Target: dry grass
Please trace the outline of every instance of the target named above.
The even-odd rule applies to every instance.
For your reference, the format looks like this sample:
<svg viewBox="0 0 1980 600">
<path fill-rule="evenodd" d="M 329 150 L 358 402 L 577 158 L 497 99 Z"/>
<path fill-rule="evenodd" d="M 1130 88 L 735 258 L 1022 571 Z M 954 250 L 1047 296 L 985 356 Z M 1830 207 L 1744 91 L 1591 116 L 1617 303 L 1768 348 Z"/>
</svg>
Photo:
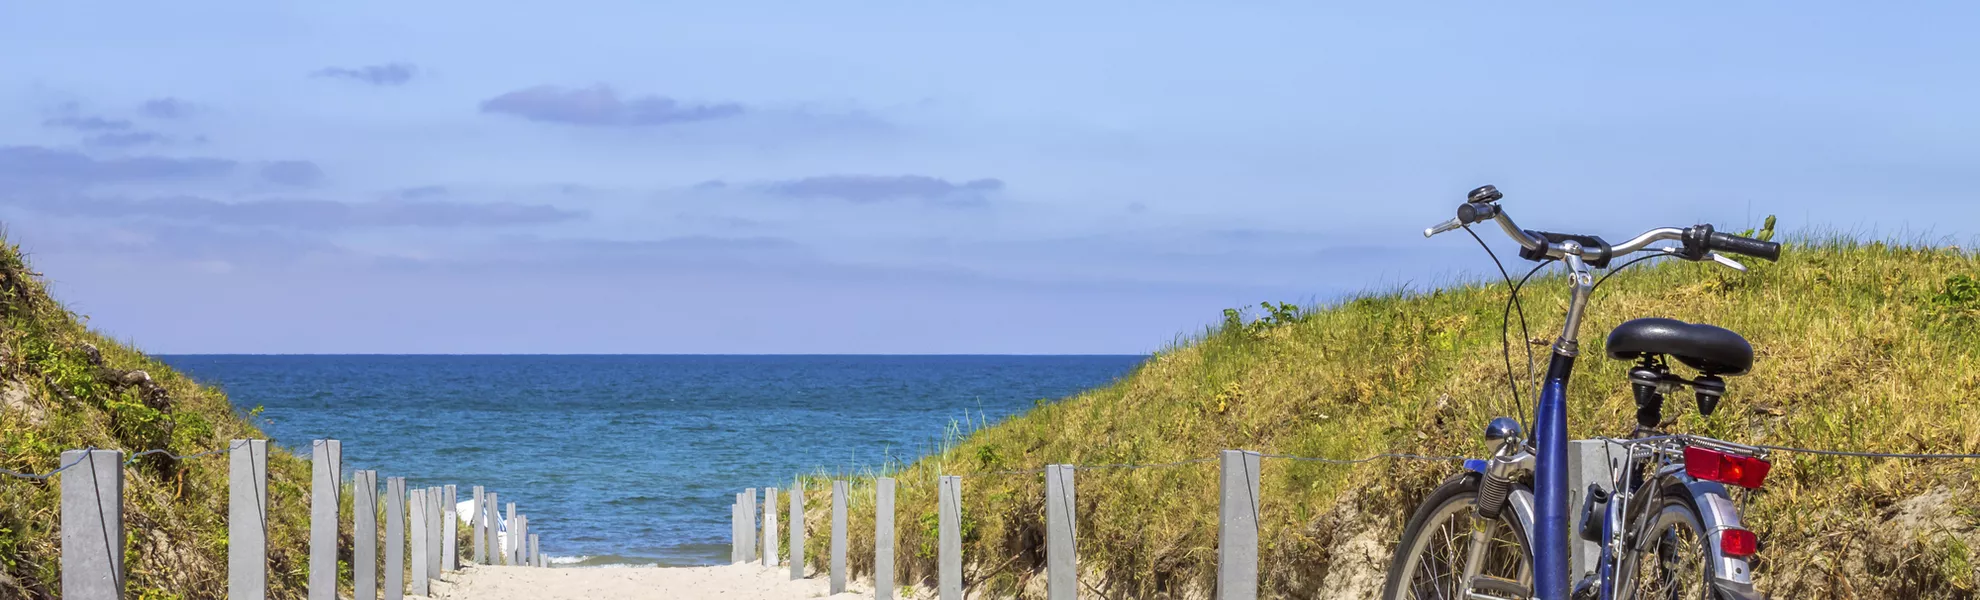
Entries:
<svg viewBox="0 0 1980 600">
<path fill-rule="evenodd" d="M 45 472 L 56 468 L 60 451 L 91 446 L 130 451 L 157 448 L 185 455 L 224 446 L 230 439 L 263 437 L 216 389 L 201 386 L 154 359 L 87 328 L 80 319 L 49 298 L 15 246 L 0 241 L 0 387 L 16 395 L 23 407 L 0 411 L 0 466 L 23 472 Z M 125 470 L 125 542 L 129 597 L 147 599 L 225 597 L 227 460 L 224 454 L 183 461 L 148 456 Z M 59 592 L 58 515 L 60 483 L 0 477 L 0 598 L 55 598 Z M 268 463 L 270 519 L 270 597 L 302 598 L 305 579 L 308 467 L 306 460 L 272 451 Z M 105 381 L 105 374 L 142 370 L 164 389 L 164 400 L 148 399 L 141 388 Z M 85 345 L 100 350 L 101 365 L 89 359 Z"/>
<path fill-rule="evenodd" d="M 1038 468 L 1048 464 L 1159 463 L 1242 449 L 1320 457 L 1358 457 L 1384 452 L 1479 455 L 1481 426 L 1493 415 L 1512 414 L 1498 341 L 1503 288 L 1469 284 L 1442 290 L 1369 296 L 1302 313 L 1281 324 L 1219 327 L 1186 345 L 1160 352 L 1117 383 L 1049 404 L 946 445 L 942 452 L 898 468 L 899 582 L 933 581 L 937 475 Z M 1636 267 L 1603 284 L 1584 327 L 1584 356 L 1570 395 L 1572 436 L 1622 435 L 1633 422 L 1634 406 L 1624 381 L 1625 363 L 1602 358 L 1602 337 L 1615 324 L 1639 316 L 1665 316 L 1726 326 L 1747 336 L 1760 355 L 1754 374 L 1729 380 L 1729 395 L 1708 419 L 1679 397 L 1666 405 L 1675 430 L 1757 443 L 1906 452 L 1980 452 L 1980 295 L 1971 289 L 1980 267 L 1972 251 L 1827 239 L 1791 244 L 1780 264 L 1756 264 L 1749 275 L 1687 262 Z M 1873 460 L 1782 455 L 1765 490 L 1747 498 L 1746 518 L 1766 544 L 1756 569 L 1763 589 L 1776 597 L 1927 598 L 1972 597 L 1980 583 L 1970 551 L 1976 536 L 1975 462 Z M 1416 502 L 1456 466 L 1444 463 L 1385 461 L 1349 467 L 1266 459 L 1262 484 L 1261 584 L 1267 597 L 1349 597 L 1368 594 L 1366 575 L 1383 567 L 1403 521 Z M 1216 511 L 1214 463 L 1167 469 L 1078 472 L 1078 545 L 1088 593 L 1107 598 L 1196 597 L 1214 586 Z M 993 597 L 1041 597 L 1034 580 L 1043 573 L 1041 476 L 973 476 L 963 482 L 966 584 Z M 1535 280 L 1524 297 L 1535 337 L 1552 338 L 1566 302 L 1561 278 Z M 812 560 L 823 568 L 828 488 L 815 475 L 808 484 Z M 853 493 L 853 557 L 871 557 L 872 491 L 862 482 Z M 871 558 L 854 558 L 854 572 L 871 571 Z"/>
<path fill-rule="evenodd" d="M 19 472 L 47 472 L 57 467 L 60 451 L 91 446 L 132 452 L 163 447 L 180 456 L 223 447 L 232 439 L 265 439 L 264 435 L 215 388 L 199 385 L 161 362 L 86 327 L 83 320 L 52 300 L 15 245 L 0 242 L 0 391 L 17 393 L 25 409 L 0 409 L 0 466 Z M 221 598 L 226 596 L 228 458 L 224 453 L 180 462 L 148 457 L 125 469 L 125 552 L 128 597 L 142 600 Z M 0 476 L 0 599 L 51 599 L 59 596 L 59 479 L 43 482 Z M 269 598 L 296 599 L 306 597 L 310 468 L 307 458 L 272 448 L 268 458 L 269 550 Z M 141 369 L 163 388 L 163 400 L 145 397 L 144 390 L 114 382 L 115 375 Z M 340 532 L 338 581 L 348 593 L 354 536 L 347 525 Z M 340 523 L 352 523 L 352 492 L 348 480 L 340 497 Z M 471 544 L 471 528 L 461 527 L 458 546 L 464 555 Z M 384 540 L 383 496 L 377 538 Z M 89 358 L 86 347 L 99 350 L 100 363 Z"/>
</svg>

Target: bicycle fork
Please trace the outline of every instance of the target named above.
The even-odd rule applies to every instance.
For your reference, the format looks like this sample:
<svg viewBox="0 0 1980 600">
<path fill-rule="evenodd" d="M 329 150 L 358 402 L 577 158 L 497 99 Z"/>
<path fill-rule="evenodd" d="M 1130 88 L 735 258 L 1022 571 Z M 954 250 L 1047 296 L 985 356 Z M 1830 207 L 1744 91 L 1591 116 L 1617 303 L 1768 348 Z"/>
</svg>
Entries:
<svg viewBox="0 0 1980 600">
<path fill-rule="evenodd" d="M 1534 455 L 1523 448 L 1518 422 L 1501 416 L 1487 426 L 1487 441 L 1498 445 L 1492 457 L 1481 469 L 1480 489 L 1471 520 L 1471 533 L 1460 581 L 1464 582 L 1464 596 L 1472 600 L 1500 600 L 1507 597 L 1524 599 L 1530 597 L 1530 588 L 1520 580 L 1483 575 L 1485 562 L 1502 525 L 1499 515 L 1508 510 L 1515 510 L 1514 493 L 1514 479 L 1520 473 L 1533 471 Z M 1479 592 L 1490 592 L 1503 595 L 1486 595 Z M 1524 534 L 1530 539 L 1533 532 L 1528 531 Z M 1530 523 L 1530 519 L 1518 520 Z"/>
</svg>

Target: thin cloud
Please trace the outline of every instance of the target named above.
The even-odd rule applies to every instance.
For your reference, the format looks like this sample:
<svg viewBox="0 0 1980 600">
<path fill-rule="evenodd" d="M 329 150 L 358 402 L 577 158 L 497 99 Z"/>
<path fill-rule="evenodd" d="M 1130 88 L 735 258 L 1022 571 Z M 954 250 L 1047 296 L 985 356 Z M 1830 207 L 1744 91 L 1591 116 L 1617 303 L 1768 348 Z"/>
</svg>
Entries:
<svg viewBox="0 0 1980 600">
<path fill-rule="evenodd" d="M 450 191 L 446 186 L 436 185 L 421 186 L 402 188 L 393 192 L 393 196 L 404 199 L 417 199 L 437 197 L 449 195 Z"/>
<path fill-rule="evenodd" d="M 958 183 L 939 178 L 919 175 L 878 176 L 874 175 L 829 175 L 774 182 L 763 185 L 761 189 L 773 195 L 792 198 L 832 198 L 857 203 L 875 203 L 908 200 L 916 200 L 940 204 L 963 205 L 981 204 L 987 201 L 989 195 L 1002 191 L 1005 186 L 1003 181 L 993 178 L 981 178 Z"/>
<path fill-rule="evenodd" d="M 226 202 L 198 196 L 181 195 L 146 199 L 71 195 L 0 197 L 0 202 L 22 206 L 48 215 L 107 218 L 143 218 L 221 226 L 276 228 L 298 230 L 339 230 L 408 227 L 440 229 L 540 225 L 583 219 L 587 213 L 542 204 L 480 203 L 405 200 L 368 202 L 345 202 L 311 199 Z"/>
<path fill-rule="evenodd" d="M 281 185 L 300 187 L 312 186 L 320 182 L 324 176 L 322 169 L 313 162 L 300 160 L 287 160 L 267 163 L 260 168 L 259 175 L 263 180 Z"/>
<path fill-rule="evenodd" d="M 403 85 L 411 81 L 417 72 L 417 67 L 408 63 L 393 62 L 385 64 L 364 66 L 355 68 L 335 67 L 327 67 L 313 72 L 311 76 L 321 78 L 346 79 L 378 86 L 396 86 Z"/>
<path fill-rule="evenodd" d="M 126 148 L 151 145 L 161 145 L 169 142 L 171 138 L 157 133 L 144 131 L 124 131 L 107 133 L 86 138 L 83 143 L 88 146 L 114 148 Z"/>
<path fill-rule="evenodd" d="M 731 118 L 745 114 L 747 109 L 738 103 L 691 104 L 664 96 L 650 95 L 621 98 L 611 87 L 601 84 L 586 88 L 566 88 L 549 85 L 541 85 L 509 92 L 483 101 L 478 108 L 484 113 L 509 115 L 533 121 L 573 125 L 607 127 L 645 127 Z"/>
<path fill-rule="evenodd" d="M 140 105 L 138 111 L 143 116 L 155 119 L 174 120 L 186 118 L 192 115 L 197 109 L 192 103 L 170 96 L 148 100 Z"/>
<path fill-rule="evenodd" d="M 111 119 L 95 116 L 64 116 L 46 119 L 42 122 L 43 126 L 90 132 L 119 131 L 130 129 L 132 125 L 131 121 L 119 119 Z"/>
<path fill-rule="evenodd" d="M 51 187 L 77 188 L 97 184 L 177 181 L 213 178 L 228 175 L 237 169 L 238 163 L 232 160 L 213 158 L 187 158 L 152 156 L 97 158 L 73 151 L 34 146 L 0 147 L 0 187 L 36 189 Z"/>
<path fill-rule="evenodd" d="M 501 237 L 488 245 L 432 259 L 402 263 L 405 268 L 440 269 L 455 272 L 537 270 L 549 270 L 561 273 L 590 272 L 620 276 L 669 270 L 698 269 L 730 271 L 748 269 L 812 270 L 819 263 L 810 248 L 790 239 L 764 236 L 730 237 L 696 235 L 646 240 L 620 240 L 585 238 L 546 238 L 528 234 Z"/>
<path fill-rule="evenodd" d="M 188 223 L 148 222 L 114 224 L 92 223 L 82 226 L 53 225 L 35 228 L 31 234 L 33 247 L 40 252 L 79 255 L 122 256 L 181 261 L 212 261 L 212 266 L 281 265 L 312 256 L 322 257 L 348 255 L 346 250 L 316 235 L 298 235 L 293 232 L 230 228 Z"/>
</svg>

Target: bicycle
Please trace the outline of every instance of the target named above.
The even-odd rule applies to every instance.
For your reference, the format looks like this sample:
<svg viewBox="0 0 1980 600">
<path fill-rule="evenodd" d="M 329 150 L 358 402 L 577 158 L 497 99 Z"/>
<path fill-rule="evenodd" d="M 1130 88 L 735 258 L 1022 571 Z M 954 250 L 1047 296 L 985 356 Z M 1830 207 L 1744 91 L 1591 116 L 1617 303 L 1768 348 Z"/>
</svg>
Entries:
<svg viewBox="0 0 1980 600">
<path fill-rule="evenodd" d="M 1685 228 L 1656 228 L 1614 246 L 1595 236 L 1524 230 L 1517 226 L 1498 203 L 1504 195 L 1490 185 L 1471 191 L 1453 219 L 1423 232 L 1428 237 L 1462 228 L 1490 219 L 1519 244 L 1519 257 L 1539 263 L 1527 277 L 1556 260 L 1566 265 L 1571 294 L 1563 329 L 1553 345 L 1533 417 L 1534 435 L 1527 439 L 1520 422 L 1504 416 L 1492 419 L 1483 433 L 1492 456 L 1464 461 L 1464 469 L 1438 486 L 1412 514 L 1391 562 L 1383 598 L 1591 600 L 1658 598 L 1756 600 L 1749 562 L 1759 551 L 1756 535 L 1743 527 L 1727 485 L 1757 490 L 1771 467 L 1764 449 L 1697 436 L 1664 434 L 1660 428 L 1665 397 L 1690 387 L 1700 411 L 1710 416 L 1725 391 L 1725 378 L 1751 370 L 1753 349 L 1739 334 L 1717 327 L 1660 318 L 1635 319 L 1619 325 L 1608 335 L 1606 349 L 1610 358 L 1635 361 L 1628 374 L 1638 408 L 1636 429 L 1625 439 L 1607 439 L 1609 479 L 1590 483 L 1580 508 L 1580 527 L 1570 520 L 1566 388 L 1579 351 L 1578 336 L 1583 311 L 1600 281 L 1593 280 L 1590 269 L 1606 269 L 1609 275 L 1641 260 L 1662 256 L 1717 263 L 1745 272 L 1745 267 L 1721 252 L 1777 261 L 1780 244 L 1717 232 L 1707 223 Z M 1571 541 L 1598 545 L 1594 570 L 1571 574 Z M 1513 378 L 1511 352 L 1507 345 L 1507 376 L 1517 403 L 1519 383 Z M 1518 288 L 1507 274 L 1509 312 L 1518 305 Z M 1672 360 L 1700 373 L 1691 379 L 1673 372 Z M 1640 252 L 1652 253 L 1609 269 L 1611 261 Z M 1650 247 L 1669 240 L 1677 246 Z"/>
</svg>

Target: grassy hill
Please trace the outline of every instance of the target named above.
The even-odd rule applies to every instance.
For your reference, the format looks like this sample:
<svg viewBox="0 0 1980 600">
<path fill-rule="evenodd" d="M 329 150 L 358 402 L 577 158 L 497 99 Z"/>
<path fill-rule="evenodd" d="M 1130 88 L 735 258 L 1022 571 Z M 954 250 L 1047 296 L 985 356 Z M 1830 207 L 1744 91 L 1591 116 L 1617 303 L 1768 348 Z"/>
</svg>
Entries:
<svg viewBox="0 0 1980 600">
<path fill-rule="evenodd" d="M 16 246 L 0 241 L 0 467 L 21 472 L 47 472 L 57 467 L 60 451 L 88 446 L 133 451 L 163 448 L 182 455 L 224 447 L 231 438 L 264 438 L 216 389 L 200 386 L 160 362 L 89 329 L 81 319 L 50 298 Z M 182 461 L 159 455 L 144 456 L 126 469 L 124 514 L 128 598 L 224 598 L 226 581 L 227 456 L 223 454 Z M 59 482 L 0 477 L 0 598 L 54 598 L 59 592 Z M 302 598 L 306 578 L 307 500 L 310 471 L 306 460 L 274 450 L 268 460 L 270 584 L 271 598 Z"/>
<path fill-rule="evenodd" d="M 1279 309 L 1252 323 L 1233 319 L 1185 345 L 1162 351 L 1114 384 L 1051 403 L 955 440 L 942 452 L 898 469 L 899 582 L 934 582 L 937 474 L 962 474 L 966 579 L 973 595 L 1042 597 L 1043 545 L 1042 477 L 990 473 L 1060 464 L 1160 463 L 1213 456 L 1225 448 L 1343 459 L 1389 452 L 1481 455 L 1483 424 L 1493 415 L 1512 414 L 1499 340 L 1504 288 L 1474 283 L 1440 290 L 1368 296 L 1313 310 Z M 1607 330 L 1630 317 L 1664 316 L 1725 326 L 1748 336 L 1759 356 L 1752 375 L 1729 379 L 1729 392 L 1713 417 L 1701 417 L 1685 395 L 1666 403 L 1673 430 L 1754 443 L 1903 452 L 1980 452 L 1980 263 L 1972 251 L 1829 239 L 1791 244 L 1778 264 L 1751 261 L 1752 273 L 1676 261 L 1631 268 L 1601 286 L 1583 328 L 1583 358 L 1570 392 L 1571 436 L 1626 435 L 1634 419 L 1623 363 L 1603 357 Z M 1745 501 L 1747 521 L 1765 543 L 1756 571 L 1763 590 L 1779 598 L 1971 598 L 1980 588 L 1976 559 L 1980 461 L 1901 461 L 1777 454 L 1768 484 Z M 1386 461 L 1340 466 L 1267 458 L 1262 471 L 1261 586 L 1270 598 L 1372 598 L 1401 527 L 1416 502 L 1457 466 L 1449 463 Z M 1078 542 L 1086 594 L 1106 598 L 1204 597 L 1215 583 L 1215 463 L 1153 469 L 1078 472 Z M 1525 298 L 1534 338 L 1552 339 L 1567 301 L 1562 278 L 1530 283 Z M 860 479 L 853 494 L 853 570 L 871 573 L 871 483 Z M 816 477 L 807 481 L 811 558 L 824 568 L 829 487 Z"/>
</svg>

